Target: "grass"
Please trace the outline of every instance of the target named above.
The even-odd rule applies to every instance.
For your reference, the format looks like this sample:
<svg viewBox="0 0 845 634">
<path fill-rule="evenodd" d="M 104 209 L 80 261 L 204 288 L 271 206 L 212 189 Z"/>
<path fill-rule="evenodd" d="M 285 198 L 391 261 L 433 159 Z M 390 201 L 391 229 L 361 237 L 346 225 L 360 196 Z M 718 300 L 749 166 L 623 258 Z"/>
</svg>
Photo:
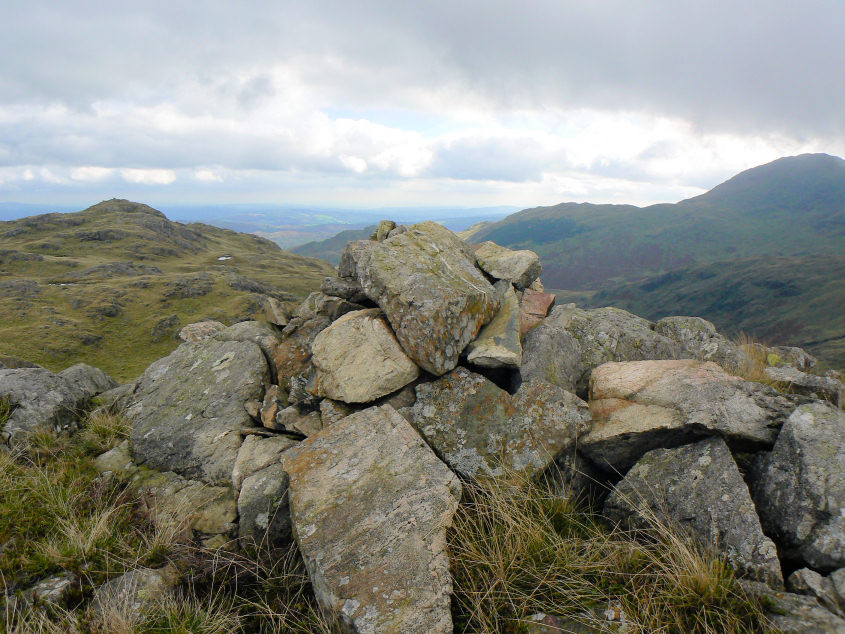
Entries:
<svg viewBox="0 0 845 634">
<path fill-rule="evenodd" d="M 566 499 L 552 495 L 538 485 L 519 481 L 496 481 L 478 485 L 465 483 L 465 498 L 459 508 L 449 538 L 454 580 L 453 614 L 458 632 L 517 632 L 527 624 L 530 616 L 537 613 L 551 614 L 585 625 L 599 625 L 607 608 L 623 614 L 630 632 L 772 632 L 759 603 L 744 592 L 724 560 L 702 549 L 655 519 L 646 541 L 636 540 L 632 534 L 608 528 L 598 519 L 584 514 Z"/>
</svg>

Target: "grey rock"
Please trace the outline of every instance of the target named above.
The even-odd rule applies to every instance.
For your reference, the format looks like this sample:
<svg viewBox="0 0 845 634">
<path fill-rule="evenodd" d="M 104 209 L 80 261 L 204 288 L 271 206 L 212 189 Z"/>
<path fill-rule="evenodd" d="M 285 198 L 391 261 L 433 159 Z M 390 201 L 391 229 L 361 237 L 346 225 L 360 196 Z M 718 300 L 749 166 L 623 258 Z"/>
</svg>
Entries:
<svg viewBox="0 0 845 634">
<path fill-rule="evenodd" d="M 743 380 L 729 374 L 715 363 L 690 360 L 607 363 L 593 370 L 590 387 L 593 428 L 581 441 L 579 448 L 601 468 L 623 473 L 648 451 L 659 447 L 668 448 L 694 441 L 706 435 L 720 434 L 734 449 L 745 451 L 764 449 L 773 445 L 779 429 L 796 406 L 795 401 L 763 385 Z"/>
<path fill-rule="evenodd" d="M 408 227 L 404 225 L 399 225 L 390 231 L 387 237 L 390 238 L 399 235 L 408 231 Z"/>
<path fill-rule="evenodd" d="M 774 590 L 762 582 L 750 581 L 742 581 L 741 585 L 749 594 L 763 598 L 768 608 L 766 615 L 776 628 L 780 631 L 792 634 L 845 634 L 845 620 L 825 609 L 815 598 L 807 596 Z"/>
<path fill-rule="evenodd" d="M 768 361 L 770 365 L 776 366 L 780 366 L 784 365 L 793 367 L 799 370 L 805 371 L 813 368 L 817 366 L 818 362 L 816 358 L 801 348 L 792 346 L 776 346 L 769 348 Z"/>
<path fill-rule="evenodd" d="M 314 292 L 307 297 L 298 308 L 294 317 L 305 321 L 320 317 L 324 317 L 332 321 L 349 312 L 366 308 L 341 297 L 336 297 L 320 292 Z M 287 334 L 290 330 L 296 326 L 296 323 L 289 323 L 283 332 Z"/>
<path fill-rule="evenodd" d="M 346 313 L 317 335 L 312 345 L 312 362 L 316 370 L 315 386 L 310 391 L 315 395 L 349 403 L 366 403 L 401 389 L 419 376 L 419 369 L 404 352 L 379 308 Z"/>
<path fill-rule="evenodd" d="M 92 607 L 95 614 L 107 622 L 119 620 L 113 617 L 107 620 L 108 615 L 119 615 L 124 622 L 137 622 L 146 609 L 172 592 L 179 580 L 179 574 L 174 566 L 168 565 L 158 569 L 142 568 L 132 570 L 104 584 L 95 590 L 92 602 Z"/>
<path fill-rule="evenodd" d="M 311 348 L 314 338 L 332 322 L 327 316 L 316 316 L 308 319 L 297 317 L 292 318 L 284 330 L 282 340 L 275 350 L 273 357 L 277 372 L 275 381 L 281 388 L 289 393 L 289 399 L 294 400 L 294 382 L 297 378 L 308 373 L 311 368 Z"/>
<path fill-rule="evenodd" d="M 176 330 L 181 323 L 181 320 L 177 314 L 173 314 L 169 316 L 158 320 L 151 330 L 151 338 L 153 342 L 159 342 L 170 337 L 176 337 L 177 332 Z"/>
<path fill-rule="evenodd" d="M 523 340 L 523 362 L 521 373 L 524 379 L 539 378 L 579 394 L 586 394 L 591 370 L 605 362 L 653 359 L 677 359 L 681 353 L 680 345 L 675 341 L 654 331 L 650 322 L 620 309 L 610 307 L 587 310 L 579 309 L 572 305 L 556 306 L 542 323 L 527 332 Z"/>
<path fill-rule="evenodd" d="M 325 427 L 335 423 L 355 411 L 355 407 L 339 401 L 334 401 L 330 399 L 323 399 L 320 403 L 320 411 L 322 426 Z"/>
<path fill-rule="evenodd" d="M 656 449 L 645 454 L 628 472 L 611 493 L 604 505 L 605 515 L 615 522 L 623 522 L 632 527 L 646 530 L 653 527 L 650 516 L 679 527 L 708 547 L 712 547 L 724 554 L 731 565 L 743 576 L 782 587 L 783 581 L 775 544 L 764 534 L 748 489 L 724 441 L 719 438 L 711 438 L 695 444 L 672 449 Z"/>
<path fill-rule="evenodd" d="M 476 337 L 481 327 L 492 319 L 498 309 L 498 300 L 495 290 L 475 266 L 475 258 L 468 246 L 447 229 L 433 222 L 425 222 L 413 226 L 406 232 L 381 242 L 357 241 L 349 243 L 341 258 L 339 272 L 342 277 L 353 277 L 360 282 L 369 298 L 383 310 L 405 352 L 417 365 L 436 375 L 442 375 L 455 367 L 465 346 Z"/>
<path fill-rule="evenodd" d="M 245 438 L 239 450 L 232 474 L 232 485 L 236 494 L 240 491 L 243 480 L 256 472 L 274 464 L 280 464 L 282 453 L 299 442 L 287 436 L 277 436 L 264 438 L 250 435 Z"/>
<path fill-rule="evenodd" d="M 819 376 L 804 372 L 791 366 L 783 366 L 779 367 L 767 367 L 764 371 L 766 378 L 777 383 L 790 392 L 801 394 L 816 399 L 826 400 L 838 408 L 843 408 L 843 385 L 841 381 L 835 378 L 827 376 Z"/>
<path fill-rule="evenodd" d="M 263 299 L 264 311 L 265 317 L 269 323 L 282 327 L 286 326 L 289 321 L 290 316 L 286 308 L 280 301 L 272 297 L 266 296 Z"/>
<path fill-rule="evenodd" d="M 281 340 L 281 334 L 270 324 L 257 321 L 246 321 L 236 323 L 214 335 L 214 339 L 221 341 L 250 341 L 256 343 L 261 349 L 270 368 L 271 376 L 275 377 L 278 373 L 278 367 L 276 361 L 276 356 Z"/>
<path fill-rule="evenodd" d="M 522 361 L 522 349 L 520 341 L 520 307 L 511 282 L 501 280 L 494 285 L 500 297 L 500 307 L 494 318 L 481 329 L 477 338 L 467 346 L 467 361 L 478 366 L 495 368 L 502 367 L 518 368 Z"/>
<path fill-rule="evenodd" d="M 98 406 L 96 411 L 113 414 L 122 414 L 130 402 L 138 383 L 136 380 L 105 391 L 97 395 L 96 402 Z"/>
<path fill-rule="evenodd" d="M 322 609 L 338 619 L 349 632 L 452 633 L 450 597 L 452 588 L 446 544 L 446 530 L 450 525 L 462 491 L 456 476 L 439 460 L 408 423 L 389 406 L 371 408 L 349 415 L 285 454 L 284 465 L 290 479 L 290 504 L 294 533 Z"/>
<path fill-rule="evenodd" d="M 719 333 L 712 323 L 699 317 L 673 316 L 660 319 L 654 325 L 655 332 L 679 343 L 681 348 L 680 357 L 715 362 L 730 372 L 734 372 L 748 363 L 748 357 L 741 348 Z"/>
<path fill-rule="evenodd" d="M 104 392 L 118 387 L 120 384 L 114 379 L 102 370 L 84 363 L 78 363 L 58 373 L 58 376 L 65 380 L 71 388 L 85 399 L 90 399 Z"/>
<path fill-rule="evenodd" d="M 787 556 L 797 558 L 816 570 L 827 571 L 845 566 L 845 413 L 821 402 L 801 406 L 794 411 L 783 427 L 771 453 L 756 463 L 750 475 L 752 491 L 764 528 L 782 545 Z"/>
<path fill-rule="evenodd" d="M 253 342 L 208 340 L 198 343 L 184 343 L 168 356 L 151 364 L 141 378 L 125 415 L 132 422 L 131 441 L 133 454 L 137 461 L 157 470 L 171 471 L 212 484 L 229 484 L 235 460 L 242 441 L 241 428 L 253 426 L 253 421 L 243 406 L 245 402 L 260 398 L 263 388 L 269 377 L 268 367 L 261 349 Z"/>
<path fill-rule="evenodd" d="M 70 572 L 43 579 L 22 593 L 22 599 L 26 604 L 33 605 L 63 606 L 71 594 L 80 590 L 80 582 L 78 577 Z"/>
<path fill-rule="evenodd" d="M 321 415 L 318 411 L 302 412 L 295 406 L 290 406 L 279 411 L 272 422 L 266 422 L 265 426 L 275 431 L 284 432 L 290 432 L 307 436 L 313 435 L 318 432 L 322 427 Z"/>
<path fill-rule="evenodd" d="M 292 536 L 290 515 L 288 503 L 288 477 L 279 461 L 251 474 L 243 480 L 238 499 L 239 537 L 242 541 L 273 546 L 281 546 L 290 542 Z"/>
<path fill-rule="evenodd" d="M 326 277 L 321 286 L 322 293 L 329 296 L 340 298 L 359 304 L 368 301 L 367 296 L 362 287 L 356 280 L 336 277 Z"/>
<path fill-rule="evenodd" d="M 574 395 L 550 384 L 535 380 L 524 383 L 513 397 L 484 377 L 460 367 L 435 381 L 417 386 L 417 399 L 412 409 L 414 426 L 441 457 L 455 470 L 467 477 L 500 476 L 510 471 L 535 476 L 545 469 L 564 449 L 573 445 L 578 437 L 590 427 L 588 406 Z"/>
<path fill-rule="evenodd" d="M 39 364 L 14 356 L 0 356 L 0 369 L 10 369 L 33 368 L 42 368 Z"/>
<path fill-rule="evenodd" d="M 213 320 L 206 320 L 208 321 L 197 322 L 186 325 L 179 331 L 178 336 L 182 341 L 189 342 L 196 342 L 201 341 L 210 337 L 227 328 L 223 323 Z"/>
<path fill-rule="evenodd" d="M 535 252 L 527 250 L 512 250 L 489 241 L 478 244 L 473 248 L 479 266 L 493 278 L 509 281 L 519 289 L 527 288 L 540 276 L 542 269 L 539 257 Z"/>
<path fill-rule="evenodd" d="M 396 222 L 389 220 L 381 220 L 375 234 L 375 241 L 381 242 L 385 240 L 389 235 L 392 230 L 396 228 Z"/>
<path fill-rule="evenodd" d="M 793 572 L 787 579 L 786 587 L 790 592 L 815 597 L 824 607 L 840 616 L 843 616 L 843 606 L 841 602 L 841 597 L 831 577 L 825 577 L 817 572 L 807 568 L 803 568 Z M 845 569 L 839 569 L 838 581 L 842 579 L 841 575 Z"/>
</svg>

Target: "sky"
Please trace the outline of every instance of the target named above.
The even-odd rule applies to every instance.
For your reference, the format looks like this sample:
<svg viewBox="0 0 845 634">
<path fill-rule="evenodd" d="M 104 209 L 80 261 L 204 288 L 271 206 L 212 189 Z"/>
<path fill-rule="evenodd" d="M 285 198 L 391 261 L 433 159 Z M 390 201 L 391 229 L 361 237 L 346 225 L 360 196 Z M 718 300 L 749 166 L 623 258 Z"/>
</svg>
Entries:
<svg viewBox="0 0 845 634">
<path fill-rule="evenodd" d="M 845 157 L 845 3 L 840 0 L 718 0 L 680 2 L 676 0 L 368 1 L 167 1 L 0 0 L 0 201 L 89 205 L 114 196 L 152 204 L 268 203 L 359 207 L 439 205 L 532 207 L 570 201 L 634 203 L 672 202 L 701 193 L 740 171 L 784 156 L 817 151 Z"/>
</svg>

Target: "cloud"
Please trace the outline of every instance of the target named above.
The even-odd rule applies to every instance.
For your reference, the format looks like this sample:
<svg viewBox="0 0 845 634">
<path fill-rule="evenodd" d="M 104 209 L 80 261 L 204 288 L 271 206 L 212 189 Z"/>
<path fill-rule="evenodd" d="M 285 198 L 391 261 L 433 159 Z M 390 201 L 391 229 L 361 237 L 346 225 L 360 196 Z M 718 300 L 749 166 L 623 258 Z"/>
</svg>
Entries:
<svg viewBox="0 0 845 634">
<path fill-rule="evenodd" d="M 120 174 L 123 179 L 130 183 L 149 185 L 167 185 L 173 183 L 176 179 L 176 175 L 174 171 L 161 169 L 139 169 L 128 168 L 120 170 Z"/>
</svg>

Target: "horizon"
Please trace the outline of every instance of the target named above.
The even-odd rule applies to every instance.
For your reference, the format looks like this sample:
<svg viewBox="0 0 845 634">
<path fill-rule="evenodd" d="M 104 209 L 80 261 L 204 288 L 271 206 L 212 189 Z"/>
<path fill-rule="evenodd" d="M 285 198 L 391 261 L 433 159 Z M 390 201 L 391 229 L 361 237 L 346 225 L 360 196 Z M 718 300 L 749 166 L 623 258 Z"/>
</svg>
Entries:
<svg viewBox="0 0 845 634">
<path fill-rule="evenodd" d="M 482 12 L 469 2 L 386 4 L 374 1 L 313 6 L 290 2 L 239 6 L 213 1 L 198 14 L 187 2 L 99 6 L 87 0 L 49 1 L 38 6 L 9 4 L 0 39 L 5 62 L 0 71 L 0 201 L 83 207 L 114 196 L 158 206 L 229 204 L 366 209 L 400 207 L 532 207 L 574 202 L 646 205 L 683 200 L 701 194 L 740 171 L 786 156 L 820 152 L 845 156 L 845 114 L 837 105 L 845 99 L 845 46 L 836 27 L 845 21 L 845 5 L 831 1 L 802 6 L 753 0 L 740 9 L 724 0 L 693 8 L 662 0 L 635 6 L 616 0 L 598 5 L 570 5 L 538 0 L 523 8 L 498 2 Z"/>
</svg>

